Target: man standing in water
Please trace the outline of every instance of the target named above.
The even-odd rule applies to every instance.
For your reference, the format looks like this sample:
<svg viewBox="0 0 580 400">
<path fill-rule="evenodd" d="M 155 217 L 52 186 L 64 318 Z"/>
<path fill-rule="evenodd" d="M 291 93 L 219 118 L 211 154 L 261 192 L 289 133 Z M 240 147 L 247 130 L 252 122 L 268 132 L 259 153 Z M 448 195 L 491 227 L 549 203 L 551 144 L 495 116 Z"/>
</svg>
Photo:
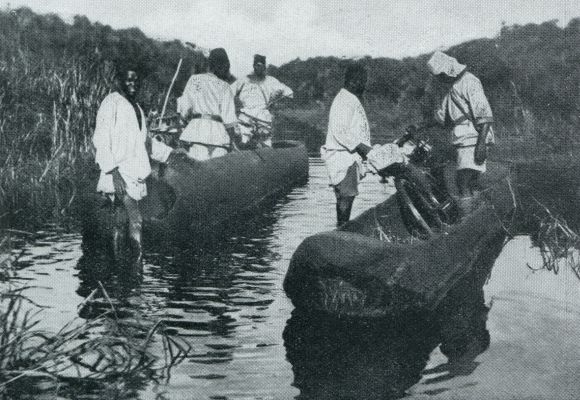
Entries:
<svg viewBox="0 0 580 400">
<path fill-rule="evenodd" d="M 337 215 L 337 225 L 341 225 L 349 220 L 354 199 L 358 194 L 358 184 L 361 171 L 361 163 L 371 149 L 370 144 L 370 131 L 367 117 L 361 102 L 366 87 L 367 77 L 367 71 L 361 63 L 352 63 L 346 68 L 344 85 L 333 101 L 330 111 L 327 136 L 325 145 L 321 149 L 321 156 L 326 165 L 330 180 L 330 185 L 334 187 L 334 191 L 337 199 L 336 209 Z"/>
<path fill-rule="evenodd" d="M 470 212 L 474 196 L 479 188 L 479 176 L 486 171 L 487 145 L 493 142 L 493 133 L 491 125 L 493 121 L 492 111 L 479 79 L 466 70 L 466 66 L 459 63 L 456 59 L 438 51 L 434 53 L 427 64 L 430 71 L 440 83 L 449 88 L 448 89 L 434 115 L 435 123 L 430 123 L 431 127 L 437 123 L 451 128 L 451 139 L 457 153 L 457 167 L 456 180 L 460 196 L 459 205 L 464 213 Z"/>
<path fill-rule="evenodd" d="M 275 78 L 266 74 L 266 57 L 262 55 L 255 55 L 253 65 L 254 73 L 245 78 L 236 80 L 232 85 L 232 90 L 240 104 L 239 121 L 242 138 L 242 142 L 246 143 L 252 138 L 253 132 L 253 126 L 257 124 L 265 128 L 269 133 L 265 138 L 253 138 L 258 140 L 263 144 L 270 147 L 272 146 L 272 115 L 269 109 L 274 102 L 281 98 L 293 98 L 293 90 L 279 81 Z"/>
<path fill-rule="evenodd" d="M 181 135 L 180 140 L 190 145 L 188 155 L 191 158 L 198 160 L 205 160 L 225 155 L 231 149 L 236 149 L 234 138 L 237 121 L 233 95 L 229 85 L 226 81 L 230 75 L 230 63 L 226 51 L 222 48 L 217 48 L 210 51 L 208 62 L 210 72 L 192 75 L 187 83 L 182 96 L 177 101 L 177 110 L 187 125 Z"/>
<path fill-rule="evenodd" d="M 118 254 L 121 231 L 125 227 L 120 225 L 122 220 L 118 207 L 124 207 L 128 218 L 128 231 L 137 262 L 140 262 L 142 256 L 141 241 L 142 219 L 138 203 L 147 193 L 145 180 L 151 171 L 148 154 L 146 148 L 147 130 L 145 116 L 136 99 L 139 86 L 138 76 L 134 68 L 118 69 L 118 90 L 105 97 L 100 106 L 97 114 L 96 125 L 92 141 L 96 150 L 95 158 L 100 170 L 100 178 L 97 185 L 97 190 L 110 198 L 115 206 L 115 226 L 113 235 L 115 256 Z"/>
</svg>

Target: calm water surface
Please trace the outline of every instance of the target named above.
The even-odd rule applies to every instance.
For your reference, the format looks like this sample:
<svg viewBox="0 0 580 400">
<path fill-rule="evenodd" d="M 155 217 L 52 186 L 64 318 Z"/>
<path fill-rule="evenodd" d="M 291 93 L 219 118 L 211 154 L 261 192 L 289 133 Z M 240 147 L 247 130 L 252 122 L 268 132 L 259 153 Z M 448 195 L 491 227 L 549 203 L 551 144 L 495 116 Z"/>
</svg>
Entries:
<svg viewBox="0 0 580 400">
<path fill-rule="evenodd" d="M 199 249 L 158 249 L 146 254 L 142 280 L 96 264 L 88 253 L 84 256 L 79 235 L 48 231 L 40 233 L 42 238 L 24 250 L 17 279 L 37 287 L 27 292 L 33 300 L 48 307 L 42 314 L 44 326 L 55 330 L 78 315 L 77 305 L 101 282 L 129 315 L 132 308 L 164 321 L 171 331 L 187 340 L 192 346 L 190 357 L 173 370 L 169 384 L 146 386 L 138 391 L 139 399 L 334 399 L 338 398 L 383 399 L 406 397 L 415 399 L 432 398 L 499 398 L 576 399 L 580 389 L 577 372 L 580 368 L 580 348 L 576 334 L 580 331 L 580 282 L 565 269 L 558 275 L 545 271 L 533 272 L 525 265 L 539 266 L 540 259 L 527 238 L 519 237 L 509 242 L 495 264 L 491 279 L 485 288 L 486 302 L 491 308 L 486 324 L 492 340 L 489 348 L 461 368 L 451 368 L 437 346 L 437 341 L 417 326 L 397 331 L 388 326 L 340 326 L 296 315 L 281 286 L 292 253 L 304 238 L 315 233 L 333 229 L 335 224 L 334 195 L 328 186 L 324 169 L 319 159 L 310 159 L 310 181 L 280 200 L 209 248 Z M 384 199 L 393 191 L 372 178 L 367 178 L 355 203 L 354 216 Z"/>
</svg>

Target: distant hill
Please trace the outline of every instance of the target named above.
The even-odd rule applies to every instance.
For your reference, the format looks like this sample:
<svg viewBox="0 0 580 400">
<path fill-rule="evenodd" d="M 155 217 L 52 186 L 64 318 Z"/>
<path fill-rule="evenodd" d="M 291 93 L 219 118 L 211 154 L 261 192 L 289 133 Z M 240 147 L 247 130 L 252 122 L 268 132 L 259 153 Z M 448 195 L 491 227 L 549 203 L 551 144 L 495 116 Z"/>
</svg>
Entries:
<svg viewBox="0 0 580 400">
<path fill-rule="evenodd" d="M 492 105 L 498 124 L 506 131 L 521 133 L 525 127 L 530 134 L 543 136 L 555 147 L 565 147 L 570 140 L 576 140 L 576 133 L 580 127 L 578 120 L 580 105 L 580 19 L 573 19 L 562 29 L 555 20 L 539 24 L 504 26 L 495 38 L 469 41 L 450 48 L 447 53 L 454 56 L 480 78 Z M 392 114 L 387 122 L 399 129 L 403 123 L 411 122 L 411 110 L 420 110 L 424 113 L 430 110 L 437 92 L 430 83 L 426 64 L 429 54 L 400 60 L 385 58 L 363 58 L 369 69 L 367 97 L 371 103 L 379 101 L 386 105 L 382 112 Z M 269 66 L 270 73 L 296 89 L 295 107 L 305 107 L 314 102 L 329 102 L 342 85 L 344 67 L 348 61 L 334 57 L 318 57 L 305 60 L 296 59 L 279 67 Z"/>
</svg>

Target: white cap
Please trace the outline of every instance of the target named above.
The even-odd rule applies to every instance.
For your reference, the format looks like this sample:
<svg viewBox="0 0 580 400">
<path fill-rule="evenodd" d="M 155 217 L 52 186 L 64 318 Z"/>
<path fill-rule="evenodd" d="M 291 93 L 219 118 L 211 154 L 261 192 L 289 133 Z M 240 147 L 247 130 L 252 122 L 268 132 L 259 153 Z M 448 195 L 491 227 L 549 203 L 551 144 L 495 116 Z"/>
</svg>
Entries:
<svg viewBox="0 0 580 400">
<path fill-rule="evenodd" d="M 440 51 L 436 51 L 432 56 L 428 62 L 427 65 L 429 69 L 432 74 L 437 75 L 443 73 L 451 77 L 456 77 L 465 70 L 466 66 L 460 63 L 454 58 Z"/>
</svg>

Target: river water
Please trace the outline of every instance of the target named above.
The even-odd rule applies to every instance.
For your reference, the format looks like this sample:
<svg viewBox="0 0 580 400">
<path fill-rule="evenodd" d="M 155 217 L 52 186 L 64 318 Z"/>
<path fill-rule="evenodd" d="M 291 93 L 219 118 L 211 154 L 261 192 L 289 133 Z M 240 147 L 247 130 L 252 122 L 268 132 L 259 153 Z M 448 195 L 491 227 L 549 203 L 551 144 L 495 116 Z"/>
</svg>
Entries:
<svg viewBox="0 0 580 400">
<path fill-rule="evenodd" d="M 309 181 L 227 235 L 210 248 L 146 251 L 142 278 L 95 264 L 87 252 L 83 258 L 82 238 L 78 235 L 49 230 L 39 233 L 39 239 L 24 249 L 18 265 L 17 280 L 36 287 L 25 293 L 35 302 L 47 307 L 41 314 L 43 327 L 56 330 L 78 315 L 77 306 L 101 281 L 111 297 L 126 309 L 137 308 L 152 318 L 163 320 L 170 332 L 180 336 L 192 346 L 188 358 L 174 369 L 167 383 L 147 383 L 135 390 L 135 399 L 393 399 L 405 396 L 412 399 L 496 399 L 576 399 L 580 389 L 580 347 L 576 342 L 580 328 L 580 281 L 564 266 L 558 275 L 544 270 L 535 272 L 527 266 L 540 267 L 541 259 L 527 237 L 516 237 L 507 244 L 494 266 L 491 277 L 484 289 L 486 303 L 490 308 L 486 326 L 491 342 L 477 350 L 467 362 L 450 365 L 428 330 L 423 332 L 420 326 L 394 330 L 387 326 L 333 324 L 297 315 L 282 288 L 283 279 L 293 252 L 303 239 L 318 232 L 335 229 L 334 195 L 328 186 L 323 165 L 319 159 L 311 158 Z M 393 191 L 372 178 L 363 181 L 360 195 L 355 201 L 353 216 L 385 199 Z"/>
</svg>

